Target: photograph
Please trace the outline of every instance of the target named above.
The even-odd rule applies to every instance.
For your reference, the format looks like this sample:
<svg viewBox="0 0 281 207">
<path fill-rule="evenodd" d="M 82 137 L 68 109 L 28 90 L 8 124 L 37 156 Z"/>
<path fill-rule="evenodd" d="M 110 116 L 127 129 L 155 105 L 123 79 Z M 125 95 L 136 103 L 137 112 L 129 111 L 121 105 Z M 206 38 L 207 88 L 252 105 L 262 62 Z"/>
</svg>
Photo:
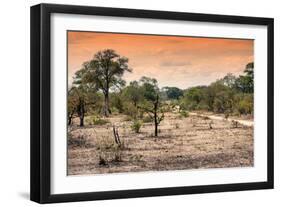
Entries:
<svg viewBox="0 0 281 207">
<path fill-rule="evenodd" d="M 74 31 L 68 30 L 67 35 L 67 113 L 66 121 L 67 127 L 67 175 L 82 175 L 155 171 L 208 169 L 217 168 L 233 168 L 254 167 L 254 40 L 217 37 L 172 36 L 166 35 L 113 33 L 89 31 Z"/>
<path fill-rule="evenodd" d="M 227 13 L 195 13 L 184 11 L 155 10 L 109 6 L 50 4 L 36 4 L 30 8 L 30 112 L 30 200 L 40 203 L 74 202 L 164 196 L 272 189 L 274 186 L 274 18 L 245 15 L 234 15 Z"/>
</svg>

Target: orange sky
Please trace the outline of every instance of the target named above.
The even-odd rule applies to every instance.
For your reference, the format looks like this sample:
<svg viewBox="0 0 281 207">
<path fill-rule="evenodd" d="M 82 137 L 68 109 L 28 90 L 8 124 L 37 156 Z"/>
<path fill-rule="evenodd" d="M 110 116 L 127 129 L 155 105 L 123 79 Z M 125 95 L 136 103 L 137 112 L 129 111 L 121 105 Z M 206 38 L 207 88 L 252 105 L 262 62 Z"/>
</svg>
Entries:
<svg viewBox="0 0 281 207">
<path fill-rule="evenodd" d="M 254 40 L 227 39 L 219 38 L 202 38 L 190 37 L 168 36 L 144 35 L 88 32 L 72 32 L 68 31 L 68 73 L 69 85 L 71 84 L 74 73 L 81 68 L 82 63 L 91 59 L 97 51 L 105 49 L 114 49 L 118 54 L 129 58 L 129 66 L 133 69 L 132 73 L 125 73 L 124 78 L 128 83 L 133 80 L 139 80 L 140 77 L 145 76 L 152 77 L 157 79 L 160 87 L 167 86 L 175 86 L 184 89 L 191 86 L 202 85 L 206 85 L 229 73 L 236 75 L 242 74 L 246 64 L 254 59 Z"/>
</svg>

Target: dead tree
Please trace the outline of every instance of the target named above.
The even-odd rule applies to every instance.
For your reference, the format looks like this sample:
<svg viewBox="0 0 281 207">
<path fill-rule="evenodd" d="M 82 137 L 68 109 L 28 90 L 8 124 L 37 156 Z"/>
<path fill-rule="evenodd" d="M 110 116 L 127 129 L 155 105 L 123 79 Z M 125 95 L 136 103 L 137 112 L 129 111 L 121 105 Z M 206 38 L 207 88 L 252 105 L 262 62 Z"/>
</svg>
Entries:
<svg viewBox="0 0 281 207">
<path fill-rule="evenodd" d="M 118 131 L 118 127 L 115 127 L 115 125 L 113 125 L 113 133 L 115 142 L 120 148 L 121 144 L 121 143 Z"/>
</svg>

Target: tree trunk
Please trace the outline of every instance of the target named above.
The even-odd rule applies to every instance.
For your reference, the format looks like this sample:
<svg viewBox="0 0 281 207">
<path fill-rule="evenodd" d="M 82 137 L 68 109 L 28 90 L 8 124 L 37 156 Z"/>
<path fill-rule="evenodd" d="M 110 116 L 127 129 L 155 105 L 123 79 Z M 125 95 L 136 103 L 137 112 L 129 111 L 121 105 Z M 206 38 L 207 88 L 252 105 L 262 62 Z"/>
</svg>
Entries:
<svg viewBox="0 0 281 207">
<path fill-rule="evenodd" d="M 83 127 L 84 126 L 84 122 L 85 108 L 84 109 L 85 105 L 84 107 L 84 101 L 82 100 L 80 100 L 80 105 L 78 110 L 78 114 L 80 119 L 80 127 Z"/>
<path fill-rule="evenodd" d="M 79 119 L 80 117 L 80 127 L 83 127 L 84 125 L 84 115 L 80 115 Z"/>
<path fill-rule="evenodd" d="M 72 119 L 75 112 L 73 111 L 72 111 L 68 113 L 68 125 L 72 125 Z"/>
<path fill-rule="evenodd" d="M 104 95 L 104 116 L 108 117 L 109 115 L 109 95 L 107 91 Z"/>
<path fill-rule="evenodd" d="M 68 117 L 68 125 L 71 125 L 72 123 L 72 116 L 70 114 Z"/>
<path fill-rule="evenodd" d="M 158 128 L 157 113 L 158 105 L 157 101 L 154 105 L 154 117 L 155 131 L 155 137 L 159 136 L 158 135 Z"/>
<path fill-rule="evenodd" d="M 159 136 L 158 135 L 158 124 L 159 123 L 155 122 L 155 137 Z"/>
</svg>

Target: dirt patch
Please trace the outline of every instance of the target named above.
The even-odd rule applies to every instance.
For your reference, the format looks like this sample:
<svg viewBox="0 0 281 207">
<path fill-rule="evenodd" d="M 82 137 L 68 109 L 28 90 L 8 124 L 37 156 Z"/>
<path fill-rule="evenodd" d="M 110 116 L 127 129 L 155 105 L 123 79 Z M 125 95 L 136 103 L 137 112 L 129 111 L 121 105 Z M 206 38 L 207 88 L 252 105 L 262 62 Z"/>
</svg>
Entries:
<svg viewBox="0 0 281 207">
<path fill-rule="evenodd" d="M 131 130 L 131 121 L 125 121 L 124 116 L 116 115 L 107 119 L 111 122 L 102 126 L 73 127 L 69 129 L 68 148 L 68 175 L 91 174 L 146 171 L 175 170 L 209 168 L 246 167 L 253 166 L 253 128 L 245 126 L 233 127 L 230 122 L 222 120 L 212 120 L 212 129 L 210 129 L 210 121 L 198 116 L 190 116 L 186 118 L 179 118 L 178 114 L 167 113 L 164 120 L 160 124 L 158 137 L 154 137 L 154 127 L 152 123 L 144 123 L 140 130 L 140 133 L 136 133 Z M 118 148 L 114 142 L 112 128 L 113 124 L 117 125 L 122 145 Z"/>
</svg>

